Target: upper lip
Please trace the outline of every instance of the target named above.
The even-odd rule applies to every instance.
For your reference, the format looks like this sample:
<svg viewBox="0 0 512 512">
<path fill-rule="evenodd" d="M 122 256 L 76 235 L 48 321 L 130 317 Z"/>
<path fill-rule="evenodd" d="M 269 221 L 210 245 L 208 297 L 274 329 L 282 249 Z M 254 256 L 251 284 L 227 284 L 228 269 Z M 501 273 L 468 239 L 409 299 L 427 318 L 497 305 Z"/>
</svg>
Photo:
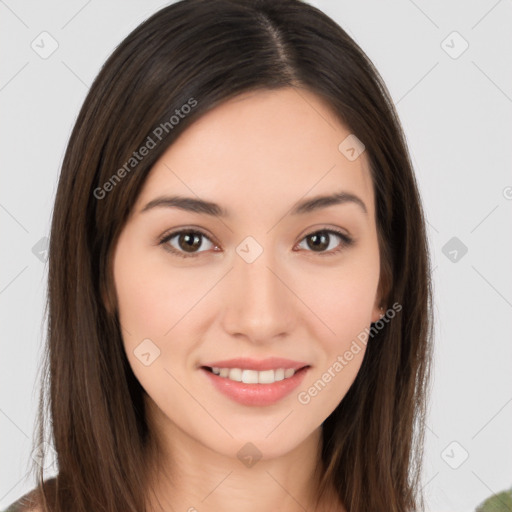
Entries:
<svg viewBox="0 0 512 512">
<path fill-rule="evenodd" d="M 276 369 L 282 368 L 298 370 L 308 365 L 307 363 L 276 357 L 271 357 L 263 359 L 241 358 L 237 358 L 212 362 L 202 365 L 209 367 L 250 369 L 260 371 Z"/>
</svg>

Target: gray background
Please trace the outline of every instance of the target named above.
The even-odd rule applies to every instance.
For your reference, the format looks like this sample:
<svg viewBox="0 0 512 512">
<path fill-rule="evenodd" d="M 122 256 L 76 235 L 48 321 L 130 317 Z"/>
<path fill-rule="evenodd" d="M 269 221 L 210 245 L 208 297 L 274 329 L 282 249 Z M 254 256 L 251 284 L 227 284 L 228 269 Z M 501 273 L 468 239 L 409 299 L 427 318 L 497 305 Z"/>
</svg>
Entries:
<svg viewBox="0 0 512 512">
<path fill-rule="evenodd" d="M 378 1 L 330 1 L 311 2 L 336 20 L 352 36 L 374 62 L 390 90 L 405 129 L 427 215 L 434 270 L 436 326 L 435 363 L 426 452 L 424 487 L 430 511 L 471 511 L 488 495 L 512 487 L 512 377 L 511 372 L 512 284 L 511 259 L 512 161 L 512 2 L 508 0 L 434 2 L 402 0 L 391 3 Z M 47 272 L 45 248 L 59 169 L 69 134 L 89 86 L 113 48 L 142 21 L 165 4 L 155 1 L 79 1 L 55 2 L 0 0 L 0 43 L 1 163 L 0 218 L 2 238 L 0 285 L 0 312 L 2 320 L 0 387 L 0 509 L 34 486 L 27 476 L 39 385 L 37 379 L 45 326 L 43 315 Z M 52 37 L 59 46 L 47 59 L 38 54 L 51 49 Z"/>
</svg>

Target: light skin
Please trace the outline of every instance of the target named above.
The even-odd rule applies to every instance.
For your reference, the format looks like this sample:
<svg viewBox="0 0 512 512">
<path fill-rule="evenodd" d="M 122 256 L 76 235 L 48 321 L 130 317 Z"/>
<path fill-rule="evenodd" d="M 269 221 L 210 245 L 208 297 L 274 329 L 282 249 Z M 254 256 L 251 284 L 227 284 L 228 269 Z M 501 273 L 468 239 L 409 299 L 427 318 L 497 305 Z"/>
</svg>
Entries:
<svg viewBox="0 0 512 512">
<path fill-rule="evenodd" d="M 149 424 L 160 440 L 164 468 L 153 479 L 159 504 L 168 510 L 257 512 L 263 510 L 312 511 L 317 487 L 314 471 L 321 444 L 321 425 L 346 394 L 361 366 L 365 347 L 307 404 L 298 402 L 298 393 L 312 387 L 363 331 L 380 318 L 378 287 L 380 267 L 372 181 L 365 152 L 350 162 L 337 147 L 350 134 L 319 97 L 301 88 L 246 93 L 216 107 L 184 131 L 153 167 L 115 247 L 114 277 L 125 351 L 134 373 L 145 390 Z M 250 406 L 237 403 L 214 388 L 200 366 L 210 361 L 242 357 L 261 359 L 272 356 L 307 362 L 310 367 L 300 387 L 270 406 Z M 215 202 L 231 214 L 224 218 L 162 206 L 141 211 L 153 199 L 172 194 Z M 352 200 L 299 214 L 290 214 L 296 202 L 343 191 L 360 199 L 364 207 Z M 250 264 L 235 250 L 250 235 L 264 251 Z M 163 244 L 158 243 L 166 235 L 184 228 L 205 232 L 191 249 L 178 235 Z M 146 367 L 133 352 L 147 338 L 161 353 Z M 243 464 L 236 453 L 250 441 L 263 457 L 250 468 Z M 315 245 L 310 235 L 330 229 L 339 230 L 354 241 L 348 246 L 335 234 L 325 234 L 324 245 Z M 325 499 L 317 510 L 328 510 L 333 500 Z M 184 258 L 165 249 L 166 245 L 190 257 Z"/>
</svg>

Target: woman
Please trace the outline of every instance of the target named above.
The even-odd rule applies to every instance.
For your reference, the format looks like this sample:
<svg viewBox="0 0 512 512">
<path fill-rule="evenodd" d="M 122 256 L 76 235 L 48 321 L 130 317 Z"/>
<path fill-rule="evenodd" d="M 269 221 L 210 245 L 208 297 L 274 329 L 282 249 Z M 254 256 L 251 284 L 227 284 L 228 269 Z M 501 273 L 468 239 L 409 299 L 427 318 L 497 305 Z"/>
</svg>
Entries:
<svg viewBox="0 0 512 512">
<path fill-rule="evenodd" d="M 366 55 L 334 21 L 310 5 L 294 0 L 183 0 L 162 9 L 134 30 L 111 55 L 92 85 L 73 130 L 63 164 L 53 213 L 49 257 L 47 373 L 51 385 L 41 404 L 38 439 L 45 440 L 44 420 L 47 407 L 59 475 L 47 480 L 37 464 L 39 487 L 12 506 L 44 511 L 273 510 L 408 511 L 421 510 L 420 471 L 431 349 L 432 312 L 429 257 L 420 199 L 403 133 L 387 89 Z"/>
</svg>

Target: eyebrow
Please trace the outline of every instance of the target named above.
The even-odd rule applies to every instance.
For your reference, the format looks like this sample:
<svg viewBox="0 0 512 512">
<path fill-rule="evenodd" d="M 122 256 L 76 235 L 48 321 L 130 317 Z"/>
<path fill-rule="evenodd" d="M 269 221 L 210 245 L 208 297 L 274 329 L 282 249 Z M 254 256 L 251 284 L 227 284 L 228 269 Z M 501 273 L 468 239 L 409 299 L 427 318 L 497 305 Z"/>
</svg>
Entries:
<svg viewBox="0 0 512 512">
<path fill-rule="evenodd" d="M 152 209 L 161 207 L 172 208 L 178 208 L 190 212 L 209 215 L 215 217 L 230 218 L 230 212 L 213 202 L 190 197 L 178 196 L 162 196 L 154 199 L 145 205 L 139 213 L 142 213 Z M 365 203 L 356 195 L 346 192 L 341 191 L 330 195 L 319 195 L 309 199 L 299 201 L 291 208 L 290 215 L 296 215 L 309 213 L 313 211 L 336 205 L 351 203 L 359 206 L 366 215 L 368 212 Z"/>
</svg>

